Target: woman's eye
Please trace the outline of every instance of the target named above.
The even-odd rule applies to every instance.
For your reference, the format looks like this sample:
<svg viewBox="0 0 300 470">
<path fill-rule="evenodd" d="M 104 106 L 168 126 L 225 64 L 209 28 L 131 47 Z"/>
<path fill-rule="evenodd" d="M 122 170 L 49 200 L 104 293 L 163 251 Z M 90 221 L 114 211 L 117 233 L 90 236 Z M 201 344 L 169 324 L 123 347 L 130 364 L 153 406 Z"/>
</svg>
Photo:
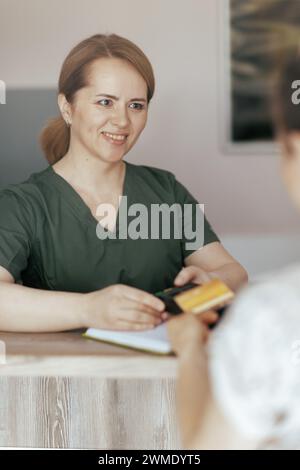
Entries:
<svg viewBox="0 0 300 470">
<path fill-rule="evenodd" d="M 105 107 L 107 107 L 111 105 L 112 104 L 112 100 L 108 99 L 102 99 L 98 101 L 97 100 L 97 104 L 99 104 Z M 137 103 L 131 103 L 130 105 L 131 109 L 140 110 L 144 109 L 145 106 L 143 104 L 139 103 L 135 102 Z"/>
<path fill-rule="evenodd" d="M 137 106 L 132 109 L 135 109 L 140 110 L 144 108 L 144 105 L 140 103 L 133 103 L 129 106 L 133 105 Z"/>
<path fill-rule="evenodd" d="M 96 103 L 102 103 L 100 104 L 106 107 L 110 101 L 111 102 L 113 101 L 108 99 L 107 99 L 104 99 L 100 100 Z"/>
</svg>

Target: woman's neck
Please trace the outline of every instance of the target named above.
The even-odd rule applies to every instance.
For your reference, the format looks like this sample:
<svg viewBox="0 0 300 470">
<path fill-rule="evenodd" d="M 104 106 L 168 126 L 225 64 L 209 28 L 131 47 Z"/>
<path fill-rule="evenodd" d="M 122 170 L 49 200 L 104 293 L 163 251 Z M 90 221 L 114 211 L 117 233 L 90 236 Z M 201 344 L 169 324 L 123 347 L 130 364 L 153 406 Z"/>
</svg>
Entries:
<svg viewBox="0 0 300 470">
<path fill-rule="evenodd" d="M 122 187 L 125 176 L 126 166 L 124 161 L 120 160 L 113 162 L 103 162 L 103 160 L 86 156 L 87 157 L 78 157 L 68 152 L 63 158 L 53 165 L 54 170 L 65 179 L 73 186 L 79 188 L 96 196 L 120 190 Z"/>
</svg>

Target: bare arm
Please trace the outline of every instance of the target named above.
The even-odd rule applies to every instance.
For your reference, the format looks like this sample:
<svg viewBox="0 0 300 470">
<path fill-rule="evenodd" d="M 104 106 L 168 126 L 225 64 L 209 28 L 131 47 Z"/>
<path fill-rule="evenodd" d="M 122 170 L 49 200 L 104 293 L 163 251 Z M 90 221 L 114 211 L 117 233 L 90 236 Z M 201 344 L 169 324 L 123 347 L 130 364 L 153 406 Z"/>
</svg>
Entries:
<svg viewBox="0 0 300 470">
<path fill-rule="evenodd" d="M 53 331 L 60 331 L 79 328 L 83 327 L 83 302 L 84 294 L 46 291 L 26 287 L 14 283 L 14 279 L 8 271 L 0 266 L 0 331 L 32 332 Z"/>
<path fill-rule="evenodd" d="M 183 448 L 187 449 L 212 450 L 245 449 L 256 449 L 257 443 L 250 440 L 237 431 L 226 418 L 212 395 L 210 381 L 208 373 L 207 360 L 205 349 L 200 346 L 193 346 L 184 350 L 179 358 L 179 364 L 177 390 L 177 406 L 182 439 Z"/>
<path fill-rule="evenodd" d="M 163 302 L 152 295 L 136 288 L 120 284 L 116 284 L 90 293 L 76 293 L 42 290 L 16 284 L 11 274 L 0 266 L 0 331 L 21 332 L 54 332 L 89 327 L 122 330 L 139 330 L 148 329 L 161 323 L 164 306 Z"/>
<path fill-rule="evenodd" d="M 204 412 L 209 398 L 209 387 L 206 367 L 206 356 L 203 347 L 193 344 L 190 346 L 186 345 L 186 347 L 178 358 L 179 365 L 178 369 L 177 390 L 177 396 L 176 394 L 178 415 L 182 441 L 184 448 L 191 448 L 195 438 L 199 431 L 200 425 L 203 419 Z"/>
<path fill-rule="evenodd" d="M 207 281 L 212 278 L 219 278 L 225 282 L 233 291 L 236 291 L 244 285 L 248 280 L 248 276 L 246 271 L 227 251 L 219 242 L 213 242 L 201 248 L 185 258 L 185 264 L 187 268 L 183 268 L 181 272 L 183 275 L 182 283 L 180 280 L 180 285 L 192 281 L 201 283 Z"/>
<path fill-rule="evenodd" d="M 214 242 L 207 245 L 193 253 L 185 259 L 185 266 L 196 266 L 202 269 L 213 277 L 218 277 L 226 283 L 231 289 L 235 291 L 248 281 L 247 271 L 235 260 L 223 246 L 220 242 Z"/>
<path fill-rule="evenodd" d="M 212 392 L 209 374 L 207 353 L 204 343 L 207 339 L 208 333 L 206 326 L 201 321 L 199 316 L 186 313 L 167 321 L 168 331 L 172 346 L 178 357 L 178 374 L 176 400 L 183 449 L 244 449 L 255 448 L 257 443 L 252 442 L 246 438 L 231 425 L 214 399 Z"/>
</svg>

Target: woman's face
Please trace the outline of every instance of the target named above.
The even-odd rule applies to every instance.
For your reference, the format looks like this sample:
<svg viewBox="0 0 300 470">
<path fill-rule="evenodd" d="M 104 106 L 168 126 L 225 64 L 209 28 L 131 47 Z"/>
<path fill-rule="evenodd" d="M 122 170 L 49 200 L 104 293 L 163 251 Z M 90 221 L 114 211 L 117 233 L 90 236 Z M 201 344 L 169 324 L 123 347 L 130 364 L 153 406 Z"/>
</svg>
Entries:
<svg viewBox="0 0 300 470">
<path fill-rule="evenodd" d="M 286 137 L 289 143 L 289 151 L 286 145 L 286 141 L 282 141 L 281 164 L 281 173 L 282 177 L 291 199 L 294 203 L 300 210 L 300 133 L 294 133 Z"/>
<path fill-rule="evenodd" d="M 145 81 L 135 68 L 125 61 L 115 58 L 101 58 L 91 64 L 88 77 L 88 86 L 77 91 L 73 105 L 68 107 L 71 125 L 71 149 L 85 156 L 95 157 L 107 162 L 113 162 L 121 160 L 124 156 L 133 146 L 146 125 L 147 117 L 147 86 Z"/>
</svg>

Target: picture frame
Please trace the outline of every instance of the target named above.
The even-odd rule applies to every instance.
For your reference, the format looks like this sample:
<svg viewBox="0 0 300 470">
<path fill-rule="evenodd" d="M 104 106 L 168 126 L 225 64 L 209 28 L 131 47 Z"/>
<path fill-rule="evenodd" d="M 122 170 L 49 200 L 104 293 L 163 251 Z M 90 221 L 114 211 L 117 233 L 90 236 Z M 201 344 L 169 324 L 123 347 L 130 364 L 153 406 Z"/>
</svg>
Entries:
<svg viewBox="0 0 300 470">
<path fill-rule="evenodd" d="M 300 42 L 300 9 L 294 0 L 275 0 L 271 1 L 259 0 L 219 0 L 219 29 L 220 35 L 218 56 L 219 60 L 218 76 L 220 77 L 219 98 L 220 113 L 219 136 L 223 153 L 227 154 L 272 155 L 279 152 L 278 146 L 275 140 L 271 109 L 271 102 L 274 89 L 274 75 L 276 71 L 276 59 L 291 42 L 298 36 Z"/>
</svg>

